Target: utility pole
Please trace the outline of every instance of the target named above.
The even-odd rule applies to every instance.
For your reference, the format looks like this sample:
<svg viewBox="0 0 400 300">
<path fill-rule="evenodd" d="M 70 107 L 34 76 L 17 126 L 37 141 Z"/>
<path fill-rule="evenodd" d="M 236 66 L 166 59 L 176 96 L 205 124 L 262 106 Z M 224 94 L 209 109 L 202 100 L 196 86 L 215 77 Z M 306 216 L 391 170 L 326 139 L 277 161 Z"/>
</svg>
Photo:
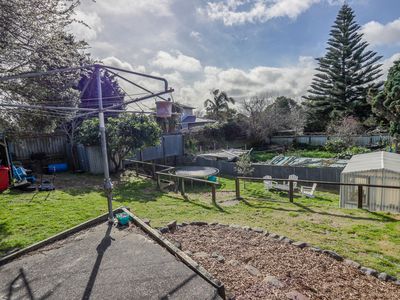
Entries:
<svg viewBox="0 0 400 300">
<path fill-rule="evenodd" d="M 102 96 L 100 67 L 96 64 L 95 69 L 97 88 L 97 92 L 99 107 L 99 129 L 101 137 L 101 145 L 103 162 L 104 178 L 104 190 L 107 198 L 108 204 L 108 221 L 113 224 L 114 220 L 112 205 L 112 188 L 113 186 L 110 178 L 109 171 L 108 157 L 107 150 L 105 128 L 104 111 L 103 109 Z"/>
</svg>

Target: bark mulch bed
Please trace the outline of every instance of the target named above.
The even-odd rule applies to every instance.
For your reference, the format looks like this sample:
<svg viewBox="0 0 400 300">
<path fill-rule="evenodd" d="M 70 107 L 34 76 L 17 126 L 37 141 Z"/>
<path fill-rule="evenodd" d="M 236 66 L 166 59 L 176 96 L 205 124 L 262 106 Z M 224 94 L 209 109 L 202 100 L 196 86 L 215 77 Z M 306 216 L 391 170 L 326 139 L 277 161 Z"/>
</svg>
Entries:
<svg viewBox="0 0 400 300">
<path fill-rule="evenodd" d="M 187 225 L 164 235 L 170 240 L 181 246 L 184 251 L 211 273 L 215 277 L 225 284 L 228 298 L 241 299 L 381 299 L 400 299 L 400 287 L 393 282 L 386 282 L 361 272 L 356 265 L 349 265 L 322 253 L 317 249 L 306 247 L 302 249 L 297 246 L 290 244 L 290 240 L 280 241 L 272 235 L 236 227 L 231 227 L 220 225 L 209 225 L 201 226 Z"/>
</svg>

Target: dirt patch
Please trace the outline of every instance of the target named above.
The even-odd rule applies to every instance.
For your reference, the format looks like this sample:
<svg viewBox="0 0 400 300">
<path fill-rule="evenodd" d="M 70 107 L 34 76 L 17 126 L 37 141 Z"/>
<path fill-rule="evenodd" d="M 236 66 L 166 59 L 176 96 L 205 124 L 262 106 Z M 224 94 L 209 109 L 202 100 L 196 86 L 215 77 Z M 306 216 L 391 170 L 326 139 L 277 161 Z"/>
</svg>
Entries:
<svg viewBox="0 0 400 300">
<path fill-rule="evenodd" d="M 218 225 L 196 226 L 189 225 L 181 228 L 174 232 L 165 234 L 169 239 L 179 241 L 185 251 L 210 272 L 214 276 L 224 283 L 229 294 L 237 299 L 398 299 L 400 292 L 400 287 L 391 282 L 384 282 L 372 276 L 365 275 L 353 266 L 348 265 L 324 254 L 313 251 L 309 248 L 301 249 L 293 245 L 282 242 L 258 232 Z"/>
</svg>

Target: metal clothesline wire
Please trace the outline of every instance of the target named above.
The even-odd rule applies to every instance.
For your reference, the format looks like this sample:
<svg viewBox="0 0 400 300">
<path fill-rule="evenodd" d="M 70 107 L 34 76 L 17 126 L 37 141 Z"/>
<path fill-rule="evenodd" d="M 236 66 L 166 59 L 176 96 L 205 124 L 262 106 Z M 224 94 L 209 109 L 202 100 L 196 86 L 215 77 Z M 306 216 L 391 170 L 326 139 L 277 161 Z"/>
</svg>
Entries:
<svg viewBox="0 0 400 300">
<path fill-rule="evenodd" d="M 118 73 L 108 70 L 108 72 L 109 72 L 116 76 L 141 89 L 149 93 L 153 94 L 150 90 L 145 87 L 134 82 L 126 78 Z M 169 101 L 163 97 L 159 96 L 158 96 L 159 98 L 164 100 L 165 101 Z"/>
</svg>

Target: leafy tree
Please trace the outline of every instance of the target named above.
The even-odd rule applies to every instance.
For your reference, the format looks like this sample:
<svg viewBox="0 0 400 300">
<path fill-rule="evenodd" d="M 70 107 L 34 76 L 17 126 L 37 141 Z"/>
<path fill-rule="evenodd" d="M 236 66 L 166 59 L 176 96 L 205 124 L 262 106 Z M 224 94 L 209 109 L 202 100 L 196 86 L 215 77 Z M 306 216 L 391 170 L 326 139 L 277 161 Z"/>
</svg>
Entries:
<svg viewBox="0 0 400 300">
<path fill-rule="evenodd" d="M 330 36 L 328 43 L 327 52 L 324 57 L 317 58 L 319 66 L 316 70 L 319 72 L 315 75 L 305 102 L 308 109 L 308 128 L 312 130 L 324 130 L 327 124 L 330 120 L 343 117 L 352 114 L 362 121 L 367 118 L 371 113 L 371 108 L 367 100 L 367 91 L 371 88 L 377 88 L 383 84 L 376 81 L 381 75 L 381 64 L 376 64 L 382 56 L 376 56 L 376 52 L 367 49 L 368 43 L 363 40 L 363 34 L 359 32 L 360 26 L 356 23 L 354 11 L 349 5 L 344 4 L 341 8 L 334 24 L 330 32 Z"/>
<path fill-rule="evenodd" d="M 0 2 L 0 76 L 5 76 L 23 72 L 38 72 L 61 68 L 78 66 L 85 63 L 87 56 L 84 51 L 87 46 L 85 42 L 76 40 L 68 31 L 68 26 L 74 22 L 73 13 L 80 1 L 51 0 L 47 1 L 35 0 L 12 0 Z M 80 71 L 72 72 L 48 76 L 3 82 L 0 83 L 0 96 L 3 102 L 9 103 L 51 105 L 56 106 L 76 106 L 79 102 L 79 94 L 75 89 L 80 77 Z M 42 114 L 31 110 L 17 109 L 10 109 L 0 112 L 0 116 L 8 121 L 5 126 L 14 130 L 52 131 L 63 116 L 52 113 Z"/>
<path fill-rule="evenodd" d="M 117 80 L 114 75 L 106 71 L 100 73 L 101 86 L 102 90 L 103 106 L 105 108 L 118 104 L 122 104 L 124 102 L 125 92 L 121 88 Z M 93 71 L 89 71 L 87 74 L 83 74 L 78 86 L 78 90 L 83 91 L 84 87 L 86 86 L 85 90 L 81 96 L 81 100 L 80 107 L 89 108 L 98 108 L 98 101 L 97 82 L 93 75 Z M 107 113 L 106 111 L 106 116 L 116 116 L 116 113 Z M 116 109 L 124 109 L 121 107 Z"/>
<path fill-rule="evenodd" d="M 332 120 L 328 125 L 327 129 L 327 133 L 336 137 L 340 139 L 345 143 L 347 147 L 354 144 L 353 137 L 364 132 L 364 129 L 361 123 L 353 116 L 348 116 L 338 120 Z"/>
<path fill-rule="evenodd" d="M 233 114 L 233 110 L 229 107 L 229 103 L 234 104 L 235 100 L 227 95 L 226 92 L 216 89 L 212 92 L 213 98 L 212 100 L 208 99 L 204 102 L 204 106 L 206 110 L 206 116 L 210 118 L 215 119 L 219 121 L 224 121 Z"/>
<path fill-rule="evenodd" d="M 285 97 L 277 97 L 273 103 L 270 99 L 263 96 L 257 96 L 243 102 L 242 105 L 242 110 L 246 117 L 245 119 L 248 136 L 256 143 L 263 143 L 269 137 L 280 130 L 293 130 L 297 133 L 302 133 L 304 125 L 304 113 L 302 108 L 295 100 Z"/>
<path fill-rule="evenodd" d="M 400 138 L 400 60 L 397 60 L 394 64 L 389 70 L 386 82 L 385 82 L 383 90 L 376 95 L 372 97 L 371 101 L 373 112 L 381 118 L 385 120 L 389 123 L 390 127 L 390 132 L 398 141 Z"/>
<path fill-rule="evenodd" d="M 109 159 L 113 162 L 117 170 L 121 169 L 123 159 L 131 155 L 137 150 L 143 147 L 156 145 L 159 141 L 161 130 L 155 121 L 150 117 L 143 115 L 126 114 L 117 118 L 108 118 L 106 124 L 105 123 L 106 128 L 107 146 Z M 79 130 L 79 141 L 85 145 L 100 145 L 99 120 L 96 118 L 84 120 Z"/>
<path fill-rule="evenodd" d="M 252 166 L 251 162 L 250 155 L 251 154 L 247 153 L 239 157 L 239 158 L 236 163 L 235 168 L 236 172 L 240 175 L 243 176 L 249 176 L 253 173 L 254 169 Z M 245 180 L 244 183 L 245 185 Z"/>
</svg>

